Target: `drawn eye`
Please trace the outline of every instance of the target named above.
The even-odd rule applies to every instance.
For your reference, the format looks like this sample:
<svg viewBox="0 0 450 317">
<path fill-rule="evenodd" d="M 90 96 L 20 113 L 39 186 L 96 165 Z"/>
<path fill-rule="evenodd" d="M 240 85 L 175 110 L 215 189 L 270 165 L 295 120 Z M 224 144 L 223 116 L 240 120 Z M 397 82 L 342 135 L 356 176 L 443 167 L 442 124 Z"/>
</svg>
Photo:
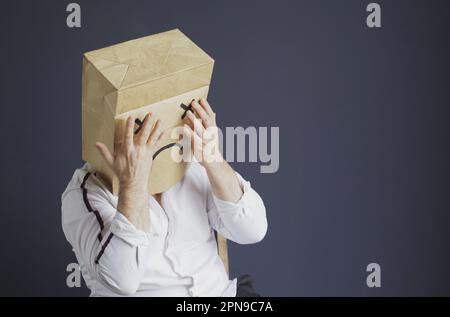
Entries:
<svg viewBox="0 0 450 317">
<path fill-rule="evenodd" d="M 137 118 L 136 120 L 135 118 L 135 123 L 138 127 L 137 128 L 134 132 L 134 134 L 140 133 L 139 132 L 142 127 L 143 123 L 143 121 L 141 121 L 141 120 Z"/>
<path fill-rule="evenodd" d="M 186 105 L 182 103 L 180 106 L 184 111 L 183 116 L 182 114 L 181 119 L 185 119 L 184 118 L 186 115 L 188 111 L 189 111 L 193 112 L 192 107 L 190 104 L 187 106 Z M 193 102 L 196 99 L 192 99 Z"/>
</svg>

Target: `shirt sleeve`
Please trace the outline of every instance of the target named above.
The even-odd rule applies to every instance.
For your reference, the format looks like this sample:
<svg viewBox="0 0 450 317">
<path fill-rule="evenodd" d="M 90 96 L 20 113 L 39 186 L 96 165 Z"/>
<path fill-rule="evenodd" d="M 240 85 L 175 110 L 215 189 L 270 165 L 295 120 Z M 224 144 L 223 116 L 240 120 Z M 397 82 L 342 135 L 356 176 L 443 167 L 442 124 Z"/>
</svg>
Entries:
<svg viewBox="0 0 450 317">
<path fill-rule="evenodd" d="M 248 244 L 260 242 L 264 237 L 267 231 L 267 225 L 266 210 L 263 201 L 256 191 L 251 187 L 250 182 L 246 181 L 236 172 L 243 194 L 239 201 L 235 203 L 222 200 L 216 197 L 212 191 L 208 181 L 208 191 L 207 205 L 209 222 L 216 231 L 226 238 L 240 244 Z"/>
<path fill-rule="evenodd" d="M 149 255 L 153 237 L 152 233 L 147 233 L 137 229 L 125 216 L 115 209 L 100 190 L 90 190 L 83 186 L 78 189 L 76 188 L 64 193 L 62 199 L 62 224 L 65 235 L 77 255 L 78 261 L 82 262 L 88 269 L 90 274 L 112 291 L 121 295 L 131 295 L 137 291 L 143 274 L 144 265 Z"/>
</svg>

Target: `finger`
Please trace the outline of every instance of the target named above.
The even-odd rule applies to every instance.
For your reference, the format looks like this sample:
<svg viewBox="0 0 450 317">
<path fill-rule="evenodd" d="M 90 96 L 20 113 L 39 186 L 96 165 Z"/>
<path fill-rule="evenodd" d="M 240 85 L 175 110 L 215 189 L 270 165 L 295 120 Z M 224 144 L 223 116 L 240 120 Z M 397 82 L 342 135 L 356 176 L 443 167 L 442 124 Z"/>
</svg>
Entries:
<svg viewBox="0 0 450 317">
<path fill-rule="evenodd" d="M 202 140 L 188 125 L 184 125 L 183 130 L 184 134 L 188 139 L 188 143 L 190 140 L 191 144 L 191 149 L 194 154 L 199 158 L 201 158 L 202 149 L 203 143 L 202 145 Z"/>
<path fill-rule="evenodd" d="M 106 162 L 110 167 L 112 167 L 114 162 L 114 158 L 113 156 L 106 145 L 105 144 L 100 142 L 96 142 L 96 144 L 95 144 L 101 155 Z"/>
<path fill-rule="evenodd" d="M 184 120 L 184 123 L 188 125 L 190 128 L 194 129 L 193 123 L 191 119 L 190 118 L 188 113 L 187 112 Z"/>
<path fill-rule="evenodd" d="M 162 134 L 161 124 L 159 118 L 154 125 L 151 132 L 149 137 L 147 143 L 149 146 L 154 146 Z"/>
<path fill-rule="evenodd" d="M 163 138 L 164 134 L 164 133 L 162 130 L 154 144 L 154 148 L 159 148 L 160 143 Z"/>
<path fill-rule="evenodd" d="M 202 138 L 197 135 L 191 128 L 185 125 L 184 130 L 185 132 L 192 141 L 193 142 L 201 145 L 202 143 L 203 145 Z"/>
<path fill-rule="evenodd" d="M 204 130 L 203 132 L 202 139 L 205 144 L 217 138 L 218 136 L 218 129 L 215 125 L 214 127 L 210 127 Z"/>
<path fill-rule="evenodd" d="M 201 107 L 199 103 L 198 104 L 195 100 L 191 102 L 191 104 L 195 111 L 198 115 L 202 121 L 206 129 L 208 127 L 211 120 L 211 119 L 208 114 L 203 107 Z"/>
<path fill-rule="evenodd" d="M 144 145 L 143 144 L 147 143 L 150 134 L 152 130 L 154 125 L 154 121 L 151 113 L 149 113 L 145 116 L 144 120 L 143 125 L 137 139 L 138 144 Z"/>
<path fill-rule="evenodd" d="M 207 100 L 205 98 L 201 98 L 199 101 L 200 104 L 211 117 L 215 117 L 215 114 Z"/>
<path fill-rule="evenodd" d="M 194 156 L 195 155 L 201 163 L 202 159 L 203 161 L 203 144 L 201 139 L 194 133 L 193 142 L 192 144 Z"/>
<path fill-rule="evenodd" d="M 183 127 L 183 138 L 186 137 L 188 138 L 188 141 L 192 141 L 193 137 L 194 139 L 194 134 L 195 134 L 192 129 L 192 128 L 185 124 Z"/>
<path fill-rule="evenodd" d="M 209 115 L 208 114 L 198 102 L 194 100 L 193 99 L 191 103 L 192 109 L 193 107 L 196 113 L 197 113 L 200 118 L 205 120 L 208 119 Z"/>
<path fill-rule="evenodd" d="M 125 131 L 124 136 L 125 134 L 124 140 L 125 148 L 128 150 L 132 149 L 133 145 L 134 133 L 134 117 L 135 116 L 131 115 L 127 118 L 125 129 Z"/>
<path fill-rule="evenodd" d="M 123 120 L 118 120 L 116 123 L 114 134 L 114 151 L 120 151 L 120 150 L 124 145 L 123 143 L 125 138 L 123 134 L 125 131 L 126 122 Z"/>
<path fill-rule="evenodd" d="M 200 137 L 202 137 L 204 130 L 203 124 L 200 121 L 192 112 L 188 112 L 187 115 L 189 122 L 190 120 L 191 125 L 191 129 L 193 129 L 196 134 Z"/>
</svg>

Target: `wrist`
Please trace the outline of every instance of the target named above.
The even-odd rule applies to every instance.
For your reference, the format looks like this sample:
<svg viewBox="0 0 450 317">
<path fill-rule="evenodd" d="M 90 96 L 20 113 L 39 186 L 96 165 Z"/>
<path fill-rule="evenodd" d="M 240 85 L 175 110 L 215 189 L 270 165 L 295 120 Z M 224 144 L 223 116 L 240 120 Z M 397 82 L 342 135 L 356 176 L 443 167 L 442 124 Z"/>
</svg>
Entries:
<svg viewBox="0 0 450 317">
<path fill-rule="evenodd" d="M 119 184 L 119 189 L 120 193 L 141 194 L 147 194 L 148 192 L 148 184 L 147 182 L 127 181 L 120 181 Z"/>
<path fill-rule="evenodd" d="M 226 161 L 224 160 L 221 161 L 205 162 L 203 165 L 207 172 L 207 174 L 215 176 L 219 176 L 227 169 L 228 165 Z"/>
</svg>

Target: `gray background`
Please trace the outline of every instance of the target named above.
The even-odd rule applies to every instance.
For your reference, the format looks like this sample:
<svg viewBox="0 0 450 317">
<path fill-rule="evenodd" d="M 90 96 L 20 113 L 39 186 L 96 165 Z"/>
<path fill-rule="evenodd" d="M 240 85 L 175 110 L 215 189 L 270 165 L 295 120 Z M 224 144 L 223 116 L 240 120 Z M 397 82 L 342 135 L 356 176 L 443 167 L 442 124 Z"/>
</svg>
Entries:
<svg viewBox="0 0 450 317">
<path fill-rule="evenodd" d="M 60 221 L 60 195 L 76 167 L 81 166 L 80 121 L 81 54 L 89 50 L 178 27 L 215 58 L 216 62 L 210 96 L 221 126 L 280 126 L 280 171 L 275 174 L 259 174 L 259 163 L 234 163 L 235 168 L 250 181 L 264 199 L 268 210 L 269 230 L 264 242 L 249 246 L 230 244 L 231 274 L 252 273 L 259 292 L 271 296 L 301 296 L 450 295 L 450 262 L 449 203 L 448 98 L 449 86 L 448 1 L 378 1 L 382 6 L 382 29 L 368 29 L 365 24 L 367 1 L 123 1 L 78 1 L 82 8 L 82 29 L 68 29 L 65 23 L 67 1 L 3 1 L 1 9 L 1 125 L 2 145 L 1 165 L 0 295 L 87 295 L 86 288 L 69 289 L 65 282 L 67 264 L 76 260 L 62 233 Z M 382 288 L 367 289 L 365 268 L 369 262 L 378 262 L 382 268 Z"/>
</svg>

